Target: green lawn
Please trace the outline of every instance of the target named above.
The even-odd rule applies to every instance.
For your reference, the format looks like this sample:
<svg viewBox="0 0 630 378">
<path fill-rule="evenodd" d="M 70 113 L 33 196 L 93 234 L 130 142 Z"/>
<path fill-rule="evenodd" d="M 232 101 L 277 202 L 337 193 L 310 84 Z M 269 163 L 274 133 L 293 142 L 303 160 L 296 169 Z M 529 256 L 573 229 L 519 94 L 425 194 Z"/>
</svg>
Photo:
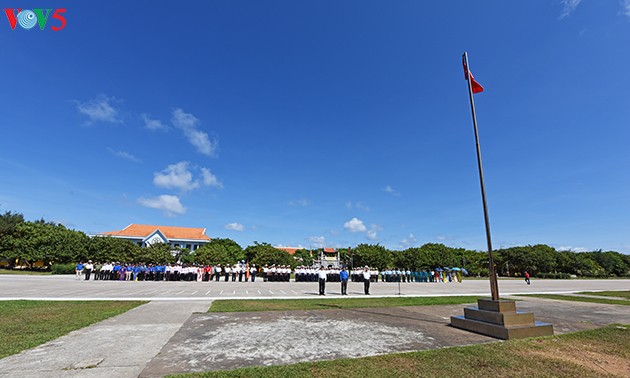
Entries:
<svg viewBox="0 0 630 378">
<path fill-rule="evenodd" d="M 598 296 L 614 297 L 625 298 L 630 300 L 630 291 L 603 291 L 599 292 L 582 292 L 577 294 L 591 295 Z"/>
<path fill-rule="evenodd" d="M 72 331 L 125 312 L 145 302 L 119 301 L 121 302 L 107 301 L 21 301 L 0 301 L 0 359 L 5 357 L 36 346 L 64 335 Z"/>
<path fill-rule="evenodd" d="M 568 295 L 550 294 L 523 294 L 519 296 L 535 297 L 551 299 L 571 301 L 578 302 L 599 303 L 604 304 L 610 304 L 630 306 L 630 301 L 624 300 L 619 300 L 603 298 L 584 297 L 572 296 Z"/>
<path fill-rule="evenodd" d="M 630 368 L 630 326 L 612 325 L 599 329 L 556 336 L 519 340 L 407 353 L 401 353 L 355 359 L 345 359 L 280 366 L 247 368 L 225 371 L 180 375 L 176 377 L 267 377 L 271 378 L 300 377 L 359 377 L 363 378 L 378 377 L 504 377 L 571 377 L 598 378 L 616 376 L 626 376 Z"/>
<path fill-rule="evenodd" d="M 24 270 L 18 270 L 0 269 L 0 274 L 13 275 L 51 275 L 51 272 L 32 271 Z"/>
<path fill-rule="evenodd" d="M 212 304 L 208 312 L 241 312 L 264 311 L 310 310 L 349 308 L 365 308 L 411 306 L 441 305 L 474 303 L 480 297 L 474 296 L 452 296 L 448 297 L 402 297 L 380 298 L 350 298 L 328 299 L 321 298 L 307 299 L 280 299 L 258 300 L 216 300 Z"/>
</svg>

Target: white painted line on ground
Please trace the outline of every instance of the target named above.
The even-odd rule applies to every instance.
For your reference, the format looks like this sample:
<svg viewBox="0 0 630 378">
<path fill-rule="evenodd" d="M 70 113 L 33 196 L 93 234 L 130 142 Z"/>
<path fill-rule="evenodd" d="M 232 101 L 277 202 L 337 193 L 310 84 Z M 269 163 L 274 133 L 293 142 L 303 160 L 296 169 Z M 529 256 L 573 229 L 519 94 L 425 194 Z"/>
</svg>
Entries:
<svg viewBox="0 0 630 378">
<path fill-rule="evenodd" d="M 208 290 L 205 294 L 206 295 L 208 295 L 211 291 L 212 290 Z"/>
<path fill-rule="evenodd" d="M 233 294 L 234 296 L 236 292 L 236 291 L 234 289 Z"/>
<path fill-rule="evenodd" d="M 245 293 L 248 294 L 249 294 L 248 290 L 245 290 Z"/>
<path fill-rule="evenodd" d="M 294 294 L 298 294 L 299 293 L 294 290 L 291 290 Z"/>
<path fill-rule="evenodd" d="M 197 290 L 195 290 L 195 291 L 190 294 L 193 295 L 199 291 Z"/>
<path fill-rule="evenodd" d="M 221 290 L 219 295 L 222 295 L 223 294 L 223 290 Z"/>
<path fill-rule="evenodd" d="M 262 294 L 260 290 L 257 290 L 258 294 Z"/>
<path fill-rule="evenodd" d="M 270 294 L 274 294 L 272 290 L 269 290 Z"/>
<path fill-rule="evenodd" d="M 279 291 L 286 295 L 287 293 L 285 291 L 281 290 Z"/>
</svg>

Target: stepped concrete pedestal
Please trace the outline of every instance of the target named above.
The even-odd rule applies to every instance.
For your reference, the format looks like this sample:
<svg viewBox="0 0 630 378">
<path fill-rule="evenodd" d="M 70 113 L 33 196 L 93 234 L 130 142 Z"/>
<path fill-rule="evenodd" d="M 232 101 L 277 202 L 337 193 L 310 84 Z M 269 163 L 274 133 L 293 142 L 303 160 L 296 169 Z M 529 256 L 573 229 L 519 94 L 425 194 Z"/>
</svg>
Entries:
<svg viewBox="0 0 630 378">
<path fill-rule="evenodd" d="M 464 308 L 464 316 L 451 316 L 451 326 L 477 333 L 505 340 L 523 338 L 542 336 L 553 335 L 553 326 L 548 323 L 538 322 L 534 320 L 534 314 L 516 311 L 515 301 L 511 300 L 506 300 L 478 299 L 478 308 Z"/>
</svg>

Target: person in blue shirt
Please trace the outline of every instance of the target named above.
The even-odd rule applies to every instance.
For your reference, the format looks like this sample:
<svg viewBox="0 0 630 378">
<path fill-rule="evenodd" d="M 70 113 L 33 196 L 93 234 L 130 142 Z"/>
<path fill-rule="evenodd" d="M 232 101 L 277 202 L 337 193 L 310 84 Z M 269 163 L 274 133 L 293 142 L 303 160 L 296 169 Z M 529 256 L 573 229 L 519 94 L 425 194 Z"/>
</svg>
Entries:
<svg viewBox="0 0 630 378">
<path fill-rule="evenodd" d="M 80 262 L 76 265 L 75 270 L 75 279 L 81 279 L 81 276 L 84 268 L 84 264 L 81 262 Z"/>
<path fill-rule="evenodd" d="M 347 286 L 348 282 L 349 274 L 345 266 L 340 270 L 339 276 L 341 284 L 341 295 L 347 295 Z"/>
<path fill-rule="evenodd" d="M 113 280 L 117 280 L 119 277 L 119 271 L 120 271 L 122 267 L 120 263 L 118 262 L 116 262 L 112 270 L 112 275 L 111 279 Z"/>
</svg>

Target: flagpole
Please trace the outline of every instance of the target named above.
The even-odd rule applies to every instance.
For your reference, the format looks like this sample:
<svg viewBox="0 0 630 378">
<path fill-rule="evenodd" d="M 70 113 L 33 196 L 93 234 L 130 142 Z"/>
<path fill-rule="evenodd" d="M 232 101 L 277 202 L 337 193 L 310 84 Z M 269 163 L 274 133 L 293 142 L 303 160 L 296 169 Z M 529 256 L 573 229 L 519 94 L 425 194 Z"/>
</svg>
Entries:
<svg viewBox="0 0 630 378">
<path fill-rule="evenodd" d="M 470 65 L 469 67 L 467 51 L 463 56 L 466 68 L 466 77 L 468 84 L 470 103 L 471 107 L 474 130 L 476 145 L 476 150 L 481 191 L 484 215 L 485 226 L 488 250 L 489 262 L 490 285 L 492 300 L 499 300 L 499 293 L 495 267 L 493 259 L 493 255 L 489 220 L 486 197 L 480 146 L 473 94 Z"/>
</svg>

